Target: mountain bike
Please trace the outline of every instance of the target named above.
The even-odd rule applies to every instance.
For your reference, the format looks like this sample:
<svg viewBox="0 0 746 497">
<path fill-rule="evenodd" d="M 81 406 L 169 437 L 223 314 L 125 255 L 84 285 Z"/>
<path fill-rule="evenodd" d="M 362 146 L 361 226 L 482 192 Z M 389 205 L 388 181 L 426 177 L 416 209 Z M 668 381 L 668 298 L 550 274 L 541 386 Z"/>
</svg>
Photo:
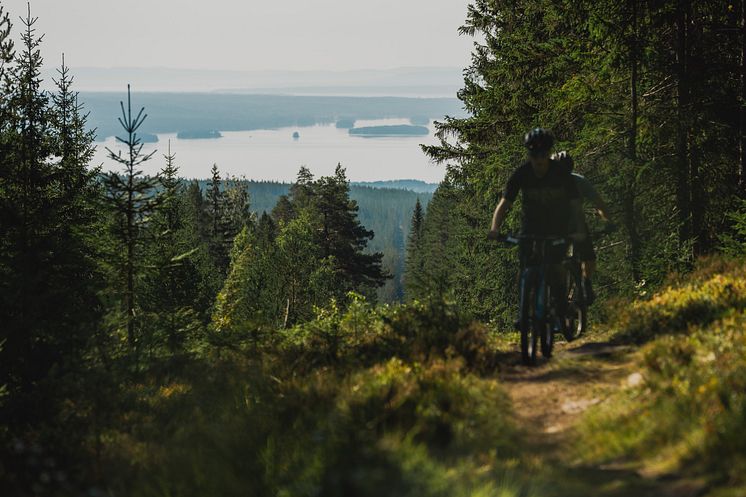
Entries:
<svg viewBox="0 0 746 497">
<path fill-rule="evenodd" d="M 565 317 L 558 309 L 558 297 L 564 299 L 567 294 L 564 288 L 556 288 L 559 282 L 564 287 L 564 280 L 553 276 L 558 269 L 556 264 L 548 262 L 546 255 L 549 249 L 556 247 L 566 247 L 569 242 L 568 238 L 522 235 L 508 235 L 501 240 L 514 245 L 525 243 L 530 249 L 521 271 L 519 295 L 519 327 L 521 335 L 521 353 L 523 363 L 529 365 L 536 364 L 537 348 L 540 348 L 542 355 L 547 358 L 551 358 L 554 341 L 554 332 L 559 331 L 565 333 Z"/>
</svg>

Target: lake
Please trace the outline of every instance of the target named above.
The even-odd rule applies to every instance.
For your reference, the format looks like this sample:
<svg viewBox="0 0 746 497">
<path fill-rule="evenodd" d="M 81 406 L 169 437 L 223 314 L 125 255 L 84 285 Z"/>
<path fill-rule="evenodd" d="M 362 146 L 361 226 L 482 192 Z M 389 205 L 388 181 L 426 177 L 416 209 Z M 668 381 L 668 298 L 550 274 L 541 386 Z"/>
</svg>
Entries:
<svg viewBox="0 0 746 497">
<path fill-rule="evenodd" d="M 158 135 L 159 143 L 145 145 L 142 151 L 147 152 L 157 149 L 156 155 L 141 167 L 146 174 L 151 174 L 162 168 L 164 163 L 163 155 L 167 152 L 169 139 L 181 176 L 189 178 L 208 178 L 213 163 L 217 164 L 223 176 L 230 174 L 256 180 L 293 181 L 300 166 L 305 165 L 317 176 L 332 174 L 337 164 L 341 163 L 346 168 L 348 178 L 353 181 L 370 181 L 386 179 L 416 179 L 436 183 L 443 179 L 445 167 L 431 163 L 420 149 L 419 144 L 436 144 L 431 122 L 429 126 L 431 133 L 427 136 L 368 137 L 350 136 L 347 129 L 338 129 L 333 125 L 323 125 L 262 130 L 222 132 L 222 139 L 176 139 L 176 133 Z M 118 166 L 107 157 L 106 146 L 116 151 L 124 149 L 112 137 L 98 144 L 94 164 L 103 164 L 105 171 Z M 407 119 L 356 120 L 355 127 L 405 124 L 410 124 Z M 293 135 L 297 130 L 299 137 L 294 140 Z"/>
</svg>

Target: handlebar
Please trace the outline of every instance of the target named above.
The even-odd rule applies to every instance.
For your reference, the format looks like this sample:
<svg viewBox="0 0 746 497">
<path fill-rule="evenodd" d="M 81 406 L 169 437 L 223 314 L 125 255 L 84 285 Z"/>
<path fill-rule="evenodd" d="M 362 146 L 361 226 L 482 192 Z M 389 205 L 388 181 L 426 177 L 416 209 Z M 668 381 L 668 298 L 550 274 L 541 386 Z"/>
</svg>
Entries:
<svg viewBox="0 0 746 497">
<path fill-rule="evenodd" d="M 521 240 L 536 241 L 549 242 L 553 245 L 562 245 L 572 241 L 570 238 L 566 237 L 533 235 L 521 235 L 507 234 L 500 237 L 496 240 L 515 245 L 519 244 Z"/>
<path fill-rule="evenodd" d="M 549 241 L 554 245 L 558 245 L 577 242 L 585 238 L 585 235 L 595 238 L 613 233 L 618 227 L 612 223 L 608 223 L 603 230 L 590 232 L 586 234 L 571 235 L 563 237 L 542 235 L 506 234 L 500 234 L 492 235 L 492 231 L 487 238 L 501 242 L 516 245 L 522 240 L 535 241 Z"/>
</svg>

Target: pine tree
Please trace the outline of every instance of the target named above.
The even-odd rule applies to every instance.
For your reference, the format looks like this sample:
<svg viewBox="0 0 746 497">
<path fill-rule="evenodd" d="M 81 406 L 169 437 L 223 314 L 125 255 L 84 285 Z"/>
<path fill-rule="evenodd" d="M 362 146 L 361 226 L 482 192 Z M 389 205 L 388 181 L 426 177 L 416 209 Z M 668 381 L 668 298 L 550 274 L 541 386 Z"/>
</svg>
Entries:
<svg viewBox="0 0 746 497">
<path fill-rule="evenodd" d="M 314 176 L 307 167 L 302 166 L 299 170 L 295 181 L 290 189 L 290 198 L 295 210 L 298 211 L 311 209 L 313 205 L 315 192 L 314 191 Z"/>
<path fill-rule="evenodd" d="M 142 152 L 143 145 L 136 132 L 147 117 L 142 107 L 134 117 L 132 112 L 130 86 L 128 84 L 127 95 L 128 101 L 127 108 L 120 102 L 122 117 L 118 119 L 126 134 L 124 138 L 117 137 L 117 141 L 126 146 L 126 156 L 121 151 L 117 153 L 107 148 L 109 158 L 124 168 L 123 173 L 113 172 L 106 174 L 104 182 L 107 191 L 106 202 L 112 214 L 112 231 L 114 246 L 110 256 L 117 275 L 117 291 L 121 297 L 121 309 L 126 328 L 126 335 L 129 346 L 137 351 L 141 337 L 137 328 L 137 280 L 145 269 L 142 258 L 144 242 L 145 226 L 157 205 L 156 189 L 159 179 L 157 175 L 151 177 L 143 176 L 143 171 L 139 169 L 143 163 L 151 159 L 155 151 L 146 154 Z"/>
<path fill-rule="evenodd" d="M 244 228 L 234 240 L 234 244 L 231 253 L 228 275 L 221 290 L 217 296 L 215 310 L 213 314 L 212 321 L 217 331 L 223 333 L 248 325 L 255 311 L 254 302 L 254 296 L 249 281 L 251 277 L 249 273 L 255 266 L 255 249 L 251 246 L 248 231 Z"/>
<path fill-rule="evenodd" d="M 344 169 L 338 164 L 334 176 L 320 178 L 312 186 L 313 211 L 318 216 L 320 224 L 318 235 L 318 242 L 321 248 L 322 257 L 333 257 L 344 285 L 341 289 L 345 292 L 352 290 L 362 292 L 381 286 L 389 276 L 381 269 L 382 253 L 365 253 L 368 242 L 373 239 L 374 233 L 361 225 L 357 217 L 358 208 L 357 203 L 349 198 L 349 183 Z"/>
</svg>

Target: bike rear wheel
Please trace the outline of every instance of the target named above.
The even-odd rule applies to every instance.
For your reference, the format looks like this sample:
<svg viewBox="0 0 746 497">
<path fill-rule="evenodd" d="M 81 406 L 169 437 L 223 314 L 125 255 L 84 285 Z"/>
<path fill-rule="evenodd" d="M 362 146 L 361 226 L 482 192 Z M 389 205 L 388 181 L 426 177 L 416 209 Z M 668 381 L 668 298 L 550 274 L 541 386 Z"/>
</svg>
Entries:
<svg viewBox="0 0 746 497">
<path fill-rule="evenodd" d="M 576 339 L 583 335 L 587 329 L 588 310 L 582 284 L 582 280 L 579 271 L 570 271 L 568 274 L 568 300 L 566 317 L 565 321 L 566 331 L 565 337 L 568 342 Z"/>
</svg>

